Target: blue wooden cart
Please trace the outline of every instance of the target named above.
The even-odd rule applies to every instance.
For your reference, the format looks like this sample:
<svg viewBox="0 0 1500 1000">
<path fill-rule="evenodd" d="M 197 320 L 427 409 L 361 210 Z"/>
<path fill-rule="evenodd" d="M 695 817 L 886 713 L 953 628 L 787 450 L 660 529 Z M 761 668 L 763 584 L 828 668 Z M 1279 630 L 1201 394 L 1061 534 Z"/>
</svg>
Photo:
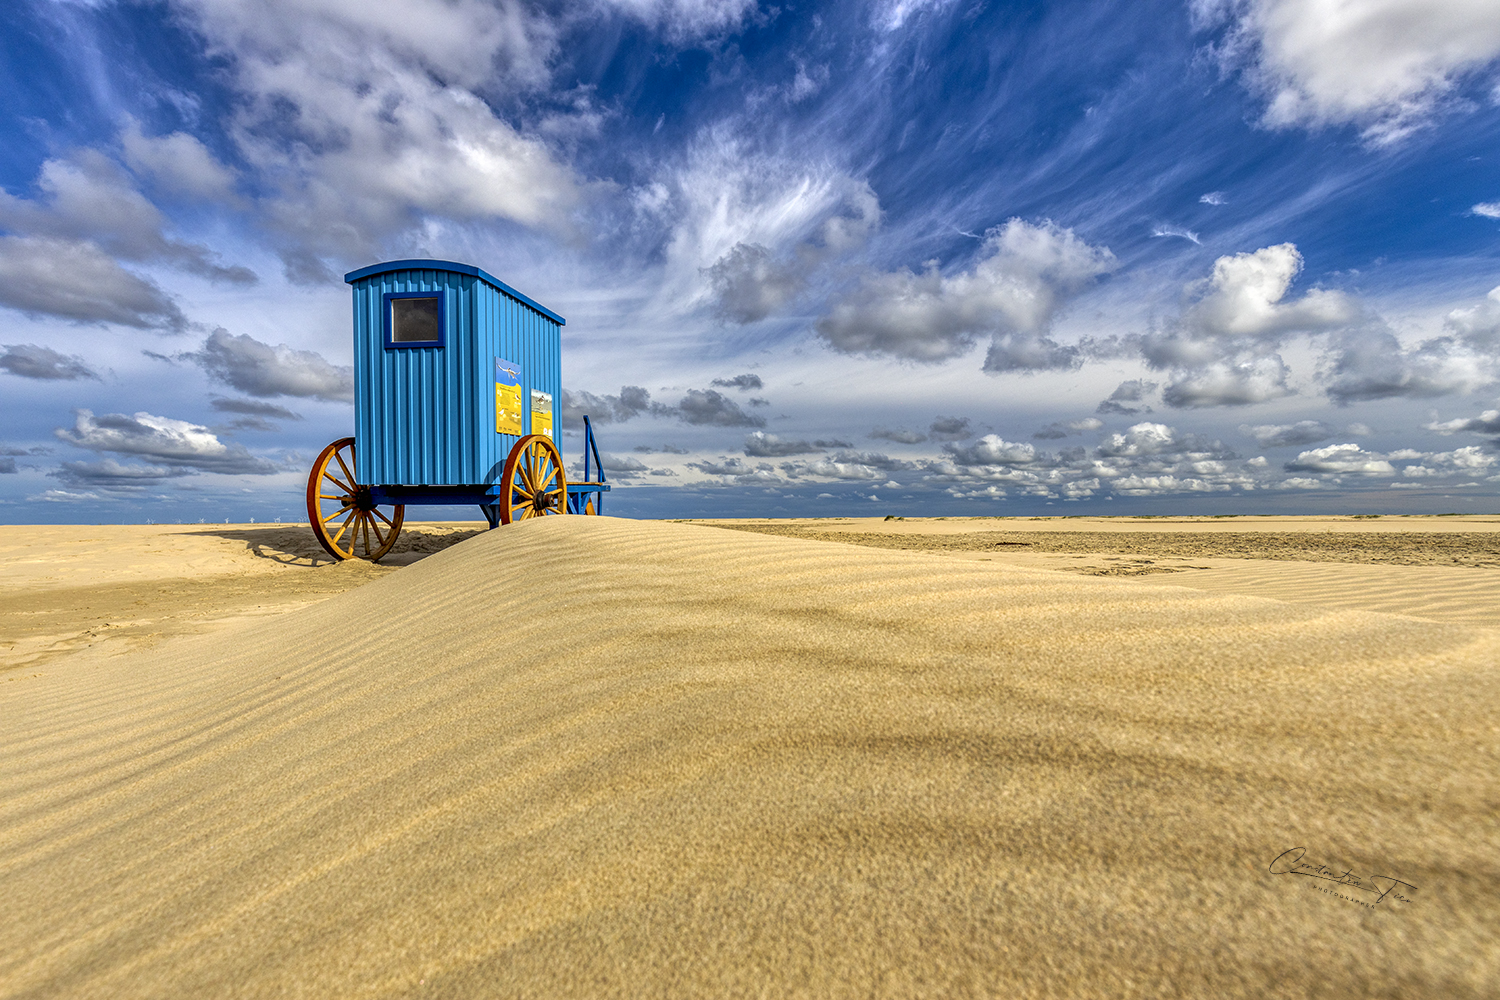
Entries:
<svg viewBox="0 0 1500 1000">
<path fill-rule="evenodd" d="M 567 483 L 554 416 L 561 399 L 560 329 L 566 320 L 477 267 L 442 260 L 398 260 L 367 266 L 344 276 L 352 287 L 355 384 L 355 435 L 329 444 L 314 462 L 306 488 L 309 519 L 321 545 L 336 558 L 377 560 L 391 550 L 401 529 L 405 505 L 478 505 L 492 528 L 520 519 L 566 513 L 599 514 L 608 487 L 588 417 L 584 418 L 583 482 Z"/>
</svg>

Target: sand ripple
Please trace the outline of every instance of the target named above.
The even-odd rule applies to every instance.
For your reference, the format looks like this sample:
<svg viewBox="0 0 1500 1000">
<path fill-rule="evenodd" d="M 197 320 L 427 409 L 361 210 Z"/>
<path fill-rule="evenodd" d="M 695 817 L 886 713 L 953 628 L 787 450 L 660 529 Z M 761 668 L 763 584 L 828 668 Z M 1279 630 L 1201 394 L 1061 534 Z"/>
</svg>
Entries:
<svg viewBox="0 0 1500 1000">
<path fill-rule="evenodd" d="M 1500 640 L 1491 630 L 828 543 L 605 518 L 554 518 L 486 533 L 360 588 L 281 617 L 0 686 L 0 873 L 9 915 L 0 924 L 0 994 L 10 997 L 1028 996 L 1489 997 L 1500 978 L 1497 750 Z M 1320 863 L 1413 884 L 1408 904 L 1266 869 L 1276 856 L 1299 845 Z"/>
</svg>

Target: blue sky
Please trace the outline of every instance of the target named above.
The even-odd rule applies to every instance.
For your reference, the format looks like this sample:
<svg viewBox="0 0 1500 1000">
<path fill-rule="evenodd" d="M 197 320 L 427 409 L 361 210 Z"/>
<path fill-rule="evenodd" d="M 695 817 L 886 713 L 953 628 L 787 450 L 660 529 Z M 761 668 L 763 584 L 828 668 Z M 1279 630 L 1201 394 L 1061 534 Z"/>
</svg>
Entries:
<svg viewBox="0 0 1500 1000">
<path fill-rule="evenodd" d="M 746 0 L 619 0 L 530 4 L 476 0 L 20 0 L 0 47 L 0 517 L 4 522 L 295 519 L 312 455 L 352 429 L 347 270 L 384 259 L 430 256 L 476 263 L 564 315 L 564 420 L 591 413 L 616 484 L 609 511 L 640 516 L 919 514 L 1494 512 L 1500 501 L 1500 10 L 1491 0 L 1233 0 L 1019 3 L 925 0 L 769 6 Z"/>
</svg>

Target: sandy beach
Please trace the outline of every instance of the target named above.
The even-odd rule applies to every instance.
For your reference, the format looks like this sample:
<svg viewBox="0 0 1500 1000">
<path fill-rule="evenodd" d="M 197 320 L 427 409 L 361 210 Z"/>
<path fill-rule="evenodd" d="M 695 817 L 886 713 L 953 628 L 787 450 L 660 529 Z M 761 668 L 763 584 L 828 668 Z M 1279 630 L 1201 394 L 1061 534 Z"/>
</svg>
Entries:
<svg viewBox="0 0 1500 1000">
<path fill-rule="evenodd" d="M 0 529 L 0 878 L 12 917 L 0 924 L 0 997 L 785 997 L 1495 997 L 1500 976 L 1500 517 L 647 522 L 563 516 L 480 533 L 471 525 L 420 525 L 389 567 L 326 563 L 304 527 L 239 525 Z"/>
</svg>

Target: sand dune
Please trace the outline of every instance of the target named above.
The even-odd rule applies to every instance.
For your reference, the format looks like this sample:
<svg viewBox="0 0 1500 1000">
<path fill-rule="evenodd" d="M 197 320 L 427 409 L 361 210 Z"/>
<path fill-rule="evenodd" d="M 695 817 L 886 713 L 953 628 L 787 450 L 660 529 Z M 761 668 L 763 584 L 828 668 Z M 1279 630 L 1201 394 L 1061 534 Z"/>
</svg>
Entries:
<svg viewBox="0 0 1500 1000">
<path fill-rule="evenodd" d="M 0 669 L 43 666 L 86 650 L 101 656 L 150 647 L 178 635 L 203 633 L 250 618 L 281 614 L 366 583 L 482 530 L 481 524 L 410 524 L 381 566 L 357 560 L 338 564 L 319 547 L 307 525 L 112 525 L 0 526 Z"/>
<path fill-rule="evenodd" d="M 0 875 L 10 916 L 0 924 L 0 993 L 7 997 L 528 996 L 1487 997 L 1499 981 L 1500 631 L 826 542 L 600 518 L 553 518 L 486 533 L 357 589 L 273 619 L 165 643 L 152 653 L 71 665 L 0 686 Z M 1267 868 L 1289 848 L 1351 877 L 1391 876 L 1409 901 Z"/>
</svg>

